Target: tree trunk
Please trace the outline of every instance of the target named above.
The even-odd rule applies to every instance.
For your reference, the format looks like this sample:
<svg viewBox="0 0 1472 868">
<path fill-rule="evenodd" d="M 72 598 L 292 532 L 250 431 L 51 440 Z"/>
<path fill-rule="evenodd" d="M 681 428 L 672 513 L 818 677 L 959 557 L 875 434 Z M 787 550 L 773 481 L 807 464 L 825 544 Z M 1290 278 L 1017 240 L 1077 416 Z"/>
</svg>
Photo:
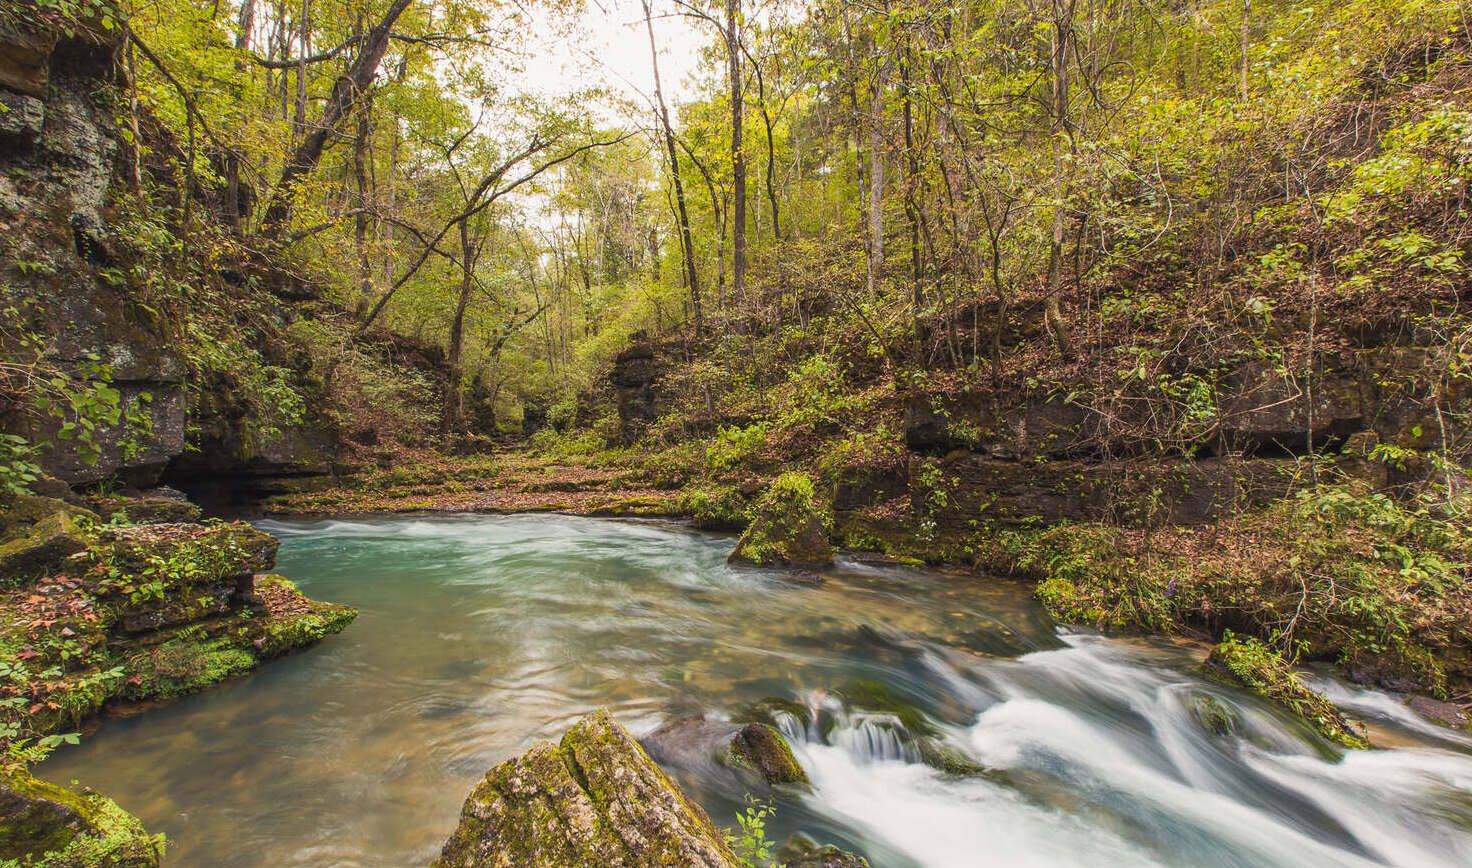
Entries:
<svg viewBox="0 0 1472 868">
<path fill-rule="evenodd" d="M 1066 237 L 1066 204 L 1069 193 L 1069 170 L 1065 154 L 1065 142 L 1071 135 L 1068 112 L 1069 59 L 1072 22 L 1073 0 L 1053 0 L 1054 20 L 1052 43 L 1052 111 L 1051 138 L 1054 172 L 1054 197 L 1044 313 L 1046 325 L 1053 337 L 1061 357 L 1066 361 L 1073 360 L 1074 351 L 1067 324 L 1062 314 L 1060 298 L 1063 290 L 1063 254 Z"/>
<path fill-rule="evenodd" d="M 1251 9 L 1251 0 L 1243 0 L 1242 22 L 1240 40 L 1240 99 L 1245 102 L 1248 98 L 1249 82 L 1249 29 Z"/>
<path fill-rule="evenodd" d="M 884 189 L 883 136 L 883 116 L 885 92 L 888 74 L 888 62 L 880 59 L 876 50 L 877 67 L 871 89 L 868 121 L 869 131 L 869 158 L 868 239 L 869 243 L 867 285 L 870 294 L 874 292 L 884 264 L 883 195 Z"/>
<path fill-rule="evenodd" d="M 472 293 L 476 253 L 471 238 L 469 219 L 461 221 L 459 228 L 462 256 L 462 274 L 455 313 L 451 324 L 447 362 L 449 379 L 446 389 L 442 432 L 447 435 L 459 431 L 463 423 L 462 364 L 465 313 Z"/>
<path fill-rule="evenodd" d="M 367 33 L 354 61 L 334 85 L 319 120 L 288 159 L 264 215 L 261 233 L 264 238 L 273 241 L 279 239 L 286 227 L 296 189 L 315 169 L 319 163 L 328 140 L 372 82 L 389 45 L 394 24 L 414 0 L 393 0 L 381 21 Z"/>
<path fill-rule="evenodd" d="M 912 319 L 915 362 L 919 365 L 927 337 L 922 314 L 924 305 L 920 237 L 916 198 L 916 186 L 918 182 L 919 170 L 914 139 L 912 96 L 910 90 L 909 51 L 907 44 L 905 61 L 901 64 L 901 78 L 903 94 L 903 119 L 905 148 L 909 172 L 905 193 L 905 209 L 908 222 L 911 265 L 912 297 Z"/>
<path fill-rule="evenodd" d="M 307 67 L 306 58 L 311 52 L 310 0 L 302 0 L 298 25 L 298 62 L 296 70 L 296 96 L 293 127 L 297 136 L 303 135 L 306 127 Z"/>
<path fill-rule="evenodd" d="M 367 242 L 370 217 L 368 212 L 370 199 L 367 167 L 371 126 L 370 112 L 372 103 L 370 99 L 366 101 L 359 115 L 358 130 L 354 145 L 354 173 L 357 195 L 354 237 L 359 269 L 359 290 L 354 317 L 360 321 L 366 313 L 374 295 L 371 264 Z"/>
<path fill-rule="evenodd" d="M 732 259 L 733 290 L 737 298 L 744 298 L 744 280 L 746 260 L 746 170 L 742 143 L 743 123 L 743 104 L 737 21 L 739 0 L 726 0 L 726 21 L 731 110 L 732 142 L 733 211 L 732 215 L 733 237 Z"/>
<path fill-rule="evenodd" d="M 687 284 L 691 294 L 694 332 L 697 337 L 703 333 L 703 323 L 698 274 L 695 267 L 693 244 L 683 186 L 680 176 L 676 143 L 664 98 L 658 69 L 657 50 L 652 24 L 652 13 L 649 0 L 642 0 L 650 46 L 656 99 L 662 125 L 677 206 Z"/>
<path fill-rule="evenodd" d="M 227 222 L 234 234 L 240 235 L 243 215 L 240 174 L 240 155 L 232 149 L 225 155 L 224 164 L 226 177 L 225 194 L 225 214 Z M 242 54 L 250 50 L 255 17 L 255 0 L 243 0 L 238 19 L 238 28 L 234 44 L 237 51 Z M 238 58 L 234 65 L 237 75 L 244 75 L 248 68 L 243 58 Z"/>
</svg>

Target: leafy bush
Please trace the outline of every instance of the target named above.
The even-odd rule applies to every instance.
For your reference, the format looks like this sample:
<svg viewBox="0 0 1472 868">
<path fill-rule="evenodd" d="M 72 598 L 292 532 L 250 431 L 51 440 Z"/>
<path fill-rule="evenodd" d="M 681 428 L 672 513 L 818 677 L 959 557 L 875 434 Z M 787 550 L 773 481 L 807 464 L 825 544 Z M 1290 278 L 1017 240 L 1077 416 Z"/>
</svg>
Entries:
<svg viewBox="0 0 1472 868">
<path fill-rule="evenodd" d="M 768 429 L 766 423 L 755 423 L 745 427 L 728 426 L 720 428 L 715 437 L 710 440 L 706 448 L 705 464 L 710 470 L 718 472 L 731 469 L 743 465 L 747 459 L 765 447 Z"/>
</svg>

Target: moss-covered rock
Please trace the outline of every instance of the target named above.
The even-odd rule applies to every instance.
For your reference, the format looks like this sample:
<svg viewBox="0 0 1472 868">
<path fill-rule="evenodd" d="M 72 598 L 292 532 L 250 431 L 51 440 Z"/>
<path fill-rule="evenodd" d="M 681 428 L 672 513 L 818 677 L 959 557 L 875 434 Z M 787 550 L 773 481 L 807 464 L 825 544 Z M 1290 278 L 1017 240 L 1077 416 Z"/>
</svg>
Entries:
<svg viewBox="0 0 1472 868">
<path fill-rule="evenodd" d="M 341 631 L 358 615 L 357 610 L 349 606 L 312 600 L 301 593 L 291 581 L 282 576 L 271 574 L 257 577 L 254 583 L 255 618 L 240 632 L 240 637 L 247 640 L 260 660 L 270 659 L 310 645 Z"/>
<path fill-rule="evenodd" d="M 693 525 L 700 529 L 722 531 L 743 531 L 749 524 L 746 500 L 735 487 L 711 485 L 687 488 L 679 500 L 680 510 L 689 514 Z"/>
<path fill-rule="evenodd" d="M 1209 654 L 1206 664 L 1209 673 L 1229 682 L 1238 684 L 1294 713 L 1308 723 L 1325 738 L 1349 748 L 1364 749 L 1370 746 L 1367 740 L 1353 728 L 1335 706 L 1324 697 L 1302 683 L 1287 660 L 1275 651 L 1255 639 L 1234 637 L 1229 633 Z"/>
<path fill-rule="evenodd" d="M 0 861 L 7 865 L 70 868 L 137 868 L 159 865 L 163 850 L 163 836 L 148 835 L 139 821 L 101 794 L 79 794 L 34 778 L 23 772 L 12 773 L 0 782 Z"/>
<path fill-rule="evenodd" d="M 466 800 L 458 827 L 434 864 L 446 868 L 535 865 L 550 868 L 582 866 L 707 866 L 733 868 L 741 864 L 707 816 L 653 763 L 634 738 L 603 709 L 581 718 L 557 744 L 542 741 L 521 756 L 494 767 Z"/>
<path fill-rule="evenodd" d="M 185 634 L 127 657 L 127 677 L 121 698 L 132 700 L 171 698 L 194 692 L 250 670 L 257 665 L 257 658 L 251 651 L 232 643 L 228 637 L 203 637 Z"/>
<path fill-rule="evenodd" d="M 31 496 L 13 496 L 0 503 L 0 585 L 15 587 L 54 570 L 67 558 L 86 549 L 87 540 L 78 520 L 96 520 L 96 515 L 56 499 Z"/>
<path fill-rule="evenodd" d="M 803 473 L 787 472 L 774 480 L 755 508 L 751 522 L 729 559 L 733 562 L 744 562 L 760 565 L 786 565 L 802 567 L 826 566 L 832 563 L 834 554 L 829 535 L 830 521 L 825 511 L 816 504 L 813 481 Z"/>
<path fill-rule="evenodd" d="M 755 769 L 768 784 L 810 783 L 809 779 L 784 738 L 772 727 L 762 723 L 748 723 L 731 737 L 728 755 L 729 762 Z"/>
<path fill-rule="evenodd" d="M 237 580 L 246 591 L 251 576 L 273 567 L 279 540 L 244 523 L 209 522 L 204 524 L 185 523 L 128 526 L 103 530 L 94 549 L 95 566 L 90 576 L 94 592 L 101 597 L 123 600 L 134 605 L 162 599 L 177 589 Z"/>
<path fill-rule="evenodd" d="M 937 738 L 926 736 L 915 738 L 915 747 L 923 763 L 946 774 L 959 777 L 988 776 L 992 774 L 986 767 L 973 760 L 961 750 Z"/>
<path fill-rule="evenodd" d="M 864 857 L 843 850 L 833 845 L 821 845 L 800 832 L 790 837 L 777 852 L 777 863 L 785 868 L 869 868 L 869 863 Z"/>
<path fill-rule="evenodd" d="M 109 518 L 121 514 L 131 524 L 166 524 L 198 522 L 203 514 L 201 508 L 188 500 L 183 495 L 168 489 L 155 489 L 151 492 L 137 497 L 96 496 L 85 498 L 85 503 L 98 514 Z"/>
</svg>

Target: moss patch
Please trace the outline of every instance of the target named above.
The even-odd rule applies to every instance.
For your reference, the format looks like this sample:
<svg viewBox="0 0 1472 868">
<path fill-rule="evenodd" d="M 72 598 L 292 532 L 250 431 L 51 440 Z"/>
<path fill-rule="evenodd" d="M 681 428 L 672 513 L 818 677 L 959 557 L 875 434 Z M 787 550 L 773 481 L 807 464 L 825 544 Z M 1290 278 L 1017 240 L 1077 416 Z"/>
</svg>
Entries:
<svg viewBox="0 0 1472 868">
<path fill-rule="evenodd" d="M 1240 639 L 1228 634 L 1224 641 L 1213 648 L 1206 663 L 1209 672 L 1222 676 L 1287 709 L 1306 721 L 1325 738 L 1349 748 L 1368 749 L 1369 742 L 1354 731 L 1336 707 L 1325 698 L 1302 683 L 1286 659 L 1257 640 L 1249 638 Z M 1231 724 L 1213 713 L 1207 713 L 1206 721 L 1214 730 L 1227 729 Z"/>
<path fill-rule="evenodd" d="M 603 710 L 584 717 L 567 732 L 559 743 L 542 742 L 517 758 L 494 767 L 466 800 L 459 826 L 444 847 L 435 866 L 534 865 L 557 868 L 599 864 L 666 866 L 700 865 L 735 868 L 740 864 L 708 817 L 647 756 L 635 740 Z"/>
<path fill-rule="evenodd" d="M 727 758 L 729 762 L 756 770 L 768 784 L 809 783 L 809 779 L 784 738 L 772 727 L 762 723 L 748 723 L 732 737 Z"/>
<path fill-rule="evenodd" d="M 101 794 L 79 794 L 36 779 L 25 772 L 14 772 L 0 784 L 0 860 L 0 864 L 20 866 L 58 866 L 62 868 L 141 868 L 158 865 L 165 845 L 162 835 L 149 835 L 138 820 Z"/>
<path fill-rule="evenodd" d="M 812 479 L 802 473 L 789 472 L 776 477 L 755 508 L 752 521 L 730 557 L 733 562 L 745 562 L 761 565 L 777 564 L 807 566 L 831 564 L 833 557 L 833 549 L 829 537 L 830 522 L 825 511 L 817 507 Z"/>
</svg>

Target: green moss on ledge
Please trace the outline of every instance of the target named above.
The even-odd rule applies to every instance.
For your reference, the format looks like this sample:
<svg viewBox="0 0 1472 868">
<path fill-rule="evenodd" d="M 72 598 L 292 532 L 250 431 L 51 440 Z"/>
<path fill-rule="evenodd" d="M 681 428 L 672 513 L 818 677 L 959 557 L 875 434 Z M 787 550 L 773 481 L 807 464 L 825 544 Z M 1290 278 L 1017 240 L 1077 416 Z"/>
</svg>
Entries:
<svg viewBox="0 0 1472 868">
<path fill-rule="evenodd" d="M 51 866 L 57 868 L 151 868 L 158 865 L 164 849 L 164 836 L 148 834 L 137 819 L 121 809 L 114 801 L 98 794 L 79 794 L 37 779 L 24 772 L 12 772 L 0 784 L 0 866 Z"/>
<path fill-rule="evenodd" d="M 1224 641 L 1213 648 L 1206 663 L 1208 673 L 1242 686 L 1288 710 L 1303 719 L 1325 738 L 1349 748 L 1366 749 L 1371 747 L 1366 739 L 1354 731 L 1338 709 L 1324 697 L 1303 684 L 1286 659 L 1257 640 L 1249 638 L 1239 639 L 1228 633 Z"/>
</svg>

